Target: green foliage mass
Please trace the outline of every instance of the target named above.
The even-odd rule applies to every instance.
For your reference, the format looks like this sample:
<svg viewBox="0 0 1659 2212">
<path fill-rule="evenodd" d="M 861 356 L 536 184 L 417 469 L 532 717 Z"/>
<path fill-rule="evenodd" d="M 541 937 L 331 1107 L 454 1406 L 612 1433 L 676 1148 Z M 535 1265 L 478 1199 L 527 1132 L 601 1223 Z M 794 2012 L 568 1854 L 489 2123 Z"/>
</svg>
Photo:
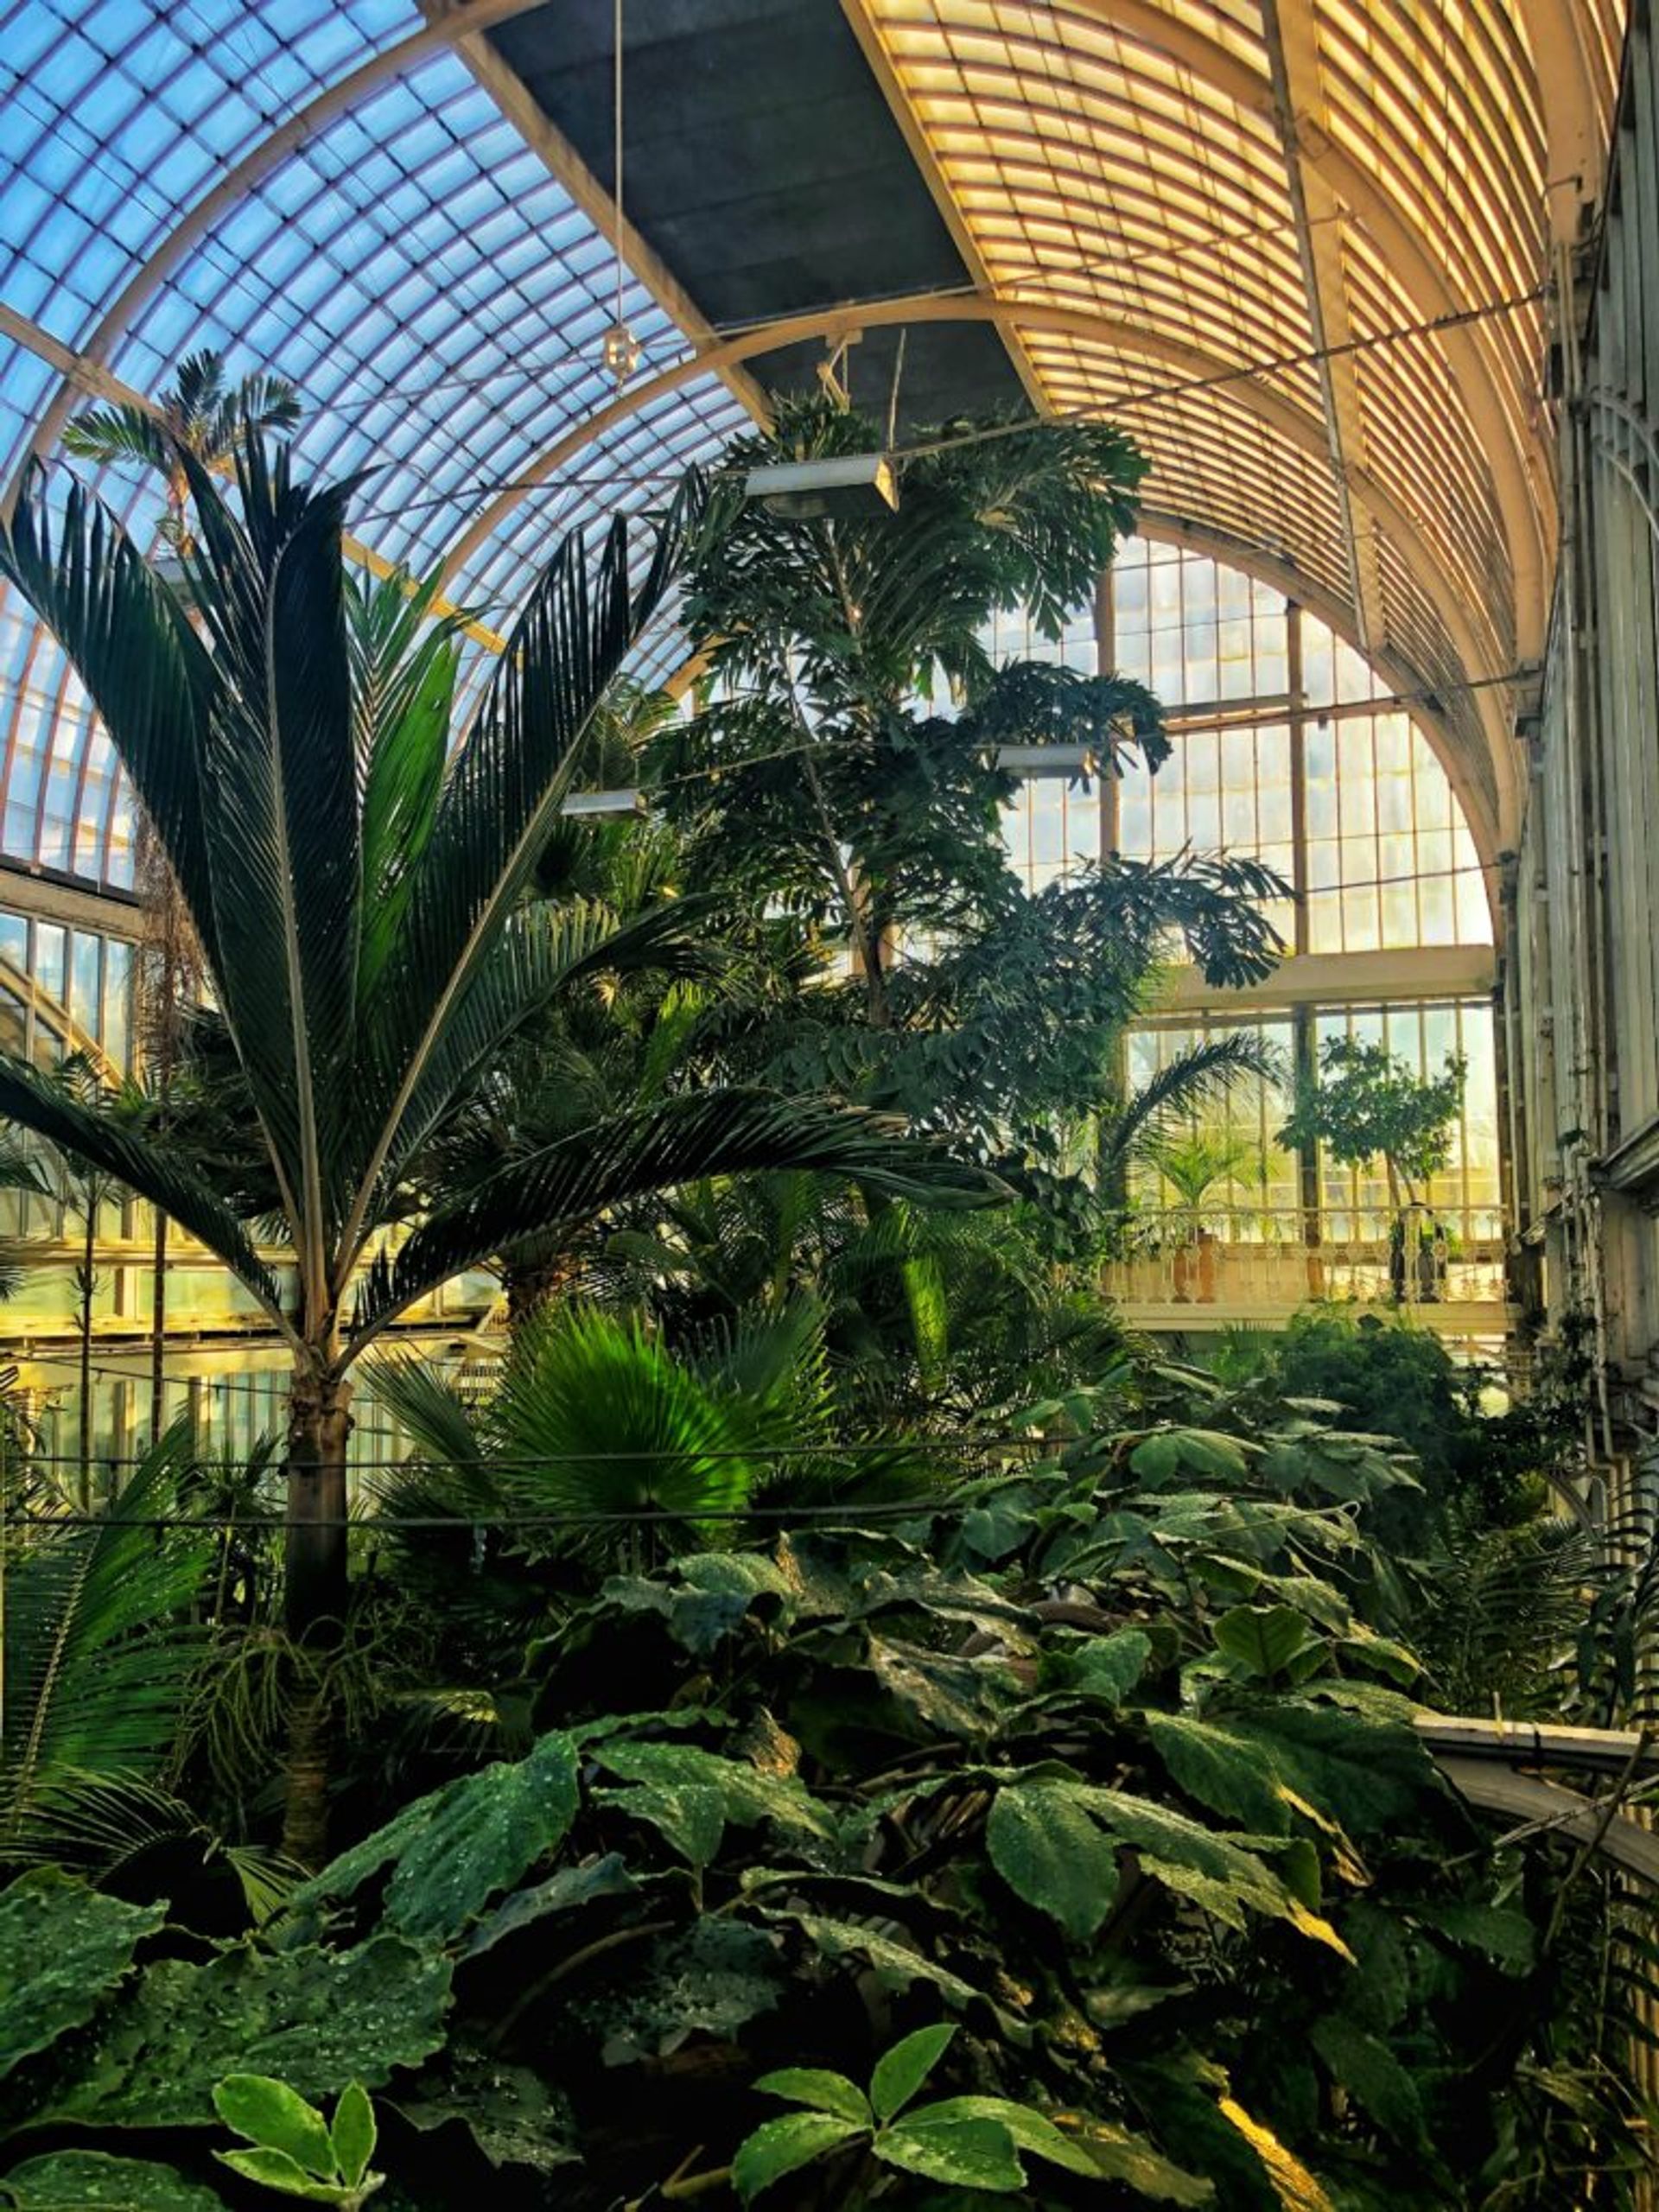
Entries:
<svg viewBox="0 0 1659 2212">
<path fill-rule="evenodd" d="M 1383 1045 L 1347 1037 L 1332 1037 L 1321 1048 L 1318 1079 L 1300 1084 L 1292 1114 L 1277 1134 L 1277 1142 L 1289 1148 L 1319 1144 L 1338 1164 L 1359 1167 L 1377 1158 L 1384 1161 L 1395 1201 L 1444 1168 L 1450 1157 L 1452 1130 L 1462 1103 L 1467 1064 L 1461 1057 L 1449 1055 L 1439 1077 L 1420 1077 Z"/>
<path fill-rule="evenodd" d="M 674 2185 L 788 2208 L 938 2203 L 941 2188 L 1055 2208 L 1110 2202 L 1316 2208 L 1546 2202 L 1553 2174 L 1593 2163 L 1613 2204 L 1630 2201 L 1632 2107 L 1599 2056 L 1601 2016 L 1568 1960 L 1595 1914 L 1597 1878 L 1565 1868 L 1548 1836 L 1497 1842 L 1439 1777 L 1417 1738 L 1392 1579 L 1363 1530 L 1380 1501 L 1419 1494 L 1400 1452 L 1265 1391 L 1148 1369 L 1030 1413 L 1048 1448 L 883 1524 L 836 1517 L 735 1554 L 705 1550 L 608 1579 L 556 1613 L 521 1662 L 531 1750 L 451 1780 L 349 1847 L 257 1936 L 202 1944 L 81 1886 L 35 1875 L 0 1898 L 27 2029 L 0 2088 L 0 2192 L 42 2206 L 87 2163 L 138 2212 L 178 2177 L 181 2204 L 226 2170 L 348 2200 L 353 2183 L 321 2114 L 356 2083 L 375 2092 L 385 2204 L 606 2207 Z M 228 2075 L 267 2076 L 294 2126 L 281 2143 L 228 2093 L 251 2149 L 226 2152 L 216 2133 Z M 75 1985 L 108 1992 L 99 2011 L 54 1995 L 70 1940 L 99 1950 Z"/>
</svg>

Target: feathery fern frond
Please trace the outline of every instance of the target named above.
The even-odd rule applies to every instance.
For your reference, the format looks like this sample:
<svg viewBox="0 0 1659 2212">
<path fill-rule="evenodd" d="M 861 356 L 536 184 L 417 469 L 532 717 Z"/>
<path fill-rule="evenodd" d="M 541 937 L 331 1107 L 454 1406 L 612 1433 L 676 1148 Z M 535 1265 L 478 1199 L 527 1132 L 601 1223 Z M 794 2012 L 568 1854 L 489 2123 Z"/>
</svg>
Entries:
<svg viewBox="0 0 1659 2212">
<path fill-rule="evenodd" d="M 157 1526 L 177 1512 L 180 1478 L 191 1448 L 188 1426 L 181 1421 L 146 1455 L 130 1482 L 94 1524 L 46 1528 L 9 1569 L 7 1584 L 5 1700 L 0 1730 L 5 1757 L 0 1783 L 0 1853 L 11 1851 L 28 1821 L 75 1775 L 154 1775 L 170 1751 L 190 1675 L 200 1654 L 204 1633 L 188 1616 L 213 1559 L 212 1532 L 196 1526 Z"/>
</svg>

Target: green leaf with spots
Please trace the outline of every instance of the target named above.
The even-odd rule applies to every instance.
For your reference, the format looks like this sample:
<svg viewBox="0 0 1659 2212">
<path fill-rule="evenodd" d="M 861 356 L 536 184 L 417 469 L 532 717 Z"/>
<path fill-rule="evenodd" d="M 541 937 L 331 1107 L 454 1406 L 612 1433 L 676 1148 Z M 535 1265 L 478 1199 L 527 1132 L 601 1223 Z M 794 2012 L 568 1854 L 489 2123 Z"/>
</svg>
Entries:
<svg viewBox="0 0 1659 2212">
<path fill-rule="evenodd" d="M 993 1802 L 986 1829 L 987 1853 L 997 1872 L 1022 1901 L 1049 1915 L 1075 1942 L 1090 1942 L 1109 1913 L 1119 1882 L 1116 1851 L 1070 1784 L 1039 1781 L 1002 1788 Z"/>
<path fill-rule="evenodd" d="M 955 2120 L 988 2120 L 1005 2127 L 1015 2148 L 1071 2172 L 1098 2179 L 1101 2169 L 1086 2146 L 1062 2133 L 1047 2116 L 1031 2107 L 1009 2100 L 988 2096 L 966 2095 L 931 2103 L 912 2115 L 913 2121 L 942 2124 Z"/>
<path fill-rule="evenodd" d="M 645 1783 L 624 1789 L 594 1792 L 594 1803 L 612 1806 L 618 1813 L 655 1827 L 678 1857 L 699 1872 L 710 1865 L 717 1855 L 726 1827 L 726 1796 L 721 1789 L 704 1784 Z"/>
<path fill-rule="evenodd" d="M 1173 1781 L 1187 1796 L 1259 1834 L 1281 1835 L 1290 1832 L 1290 1809 L 1267 1754 L 1240 1729 L 1180 1714 L 1149 1713 L 1144 1717 L 1147 1735 Z"/>
<path fill-rule="evenodd" d="M 1153 1653 L 1152 1639 L 1140 1629 L 1126 1629 L 1093 1638 L 1067 1655 L 1071 1677 L 1068 1686 L 1084 1694 L 1101 1697 L 1115 1706 L 1121 1704 L 1141 1682 Z"/>
<path fill-rule="evenodd" d="M 546 1917 L 583 1906 L 599 1897 L 631 1893 L 637 1887 L 619 1854 L 611 1853 L 582 1866 L 563 1868 L 536 1886 L 512 1893 L 476 1925 L 461 1955 L 464 1961 L 484 1954 L 505 1939 Z"/>
<path fill-rule="evenodd" d="M 830 2113 L 808 2111 L 787 2114 L 763 2124 L 742 2143 L 732 2162 L 732 2183 L 745 2205 L 775 2182 L 858 2139 L 864 2127 Z"/>
<path fill-rule="evenodd" d="M 354 2080 L 378 2087 L 399 2066 L 416 2063 L 442 2044 L 449 1997 L 450 1962 L 384 1935 L 343 1954 L 312 1947 L 273 1955 L 242 1947 L 199 1965 L 171 1959 L 150 1967 L 106 2015 L 83 2065 L 54 2086 L 35 2124 L 73 2120 L 88 2126 L 212 2126 L 215 2120 L 213 2094 L 229 2053 L 240 2058 L 247 2070 L 276 2076 L 305 2098 L 338 2094 Z"/>
<path fill-rule="evenodd" d="M 356 2187 L 365 2176 L 376 2146 L 378 2133 L 372 2101 L 360 2083 L 352 2082 L 339 2098 L 331 2125 L 331 2139 L 339 2170 L 346 2182 Z"/>
<path fill-rule="evenodd" d="M 0 2075 L 96 2015 L 130 1970 L 137 1943 L 163 1925 L 165 1906 L 130 1904 L 70 1878 L 51 1867 L 28 1873 L 0 1893 Z"/>
<path fill-rule="evenodd" d="M 936 2119 L 931 2116 L 948 2108 L 930 2106 L 901 2120 L 874 2139 L 874 2153 L 880 2161 L 925 2178 L 962 2188 L 1009 2194 L 1024 2187 L 1025 2176 L 1008 2129 L 995 2120 L 953 2116 Z"/>
<path fill-rule="evenodd" d="M 1267 1681 L 1291 1668 L 1297 1661 L 1319 1649 L 1319 1641 L 1301 1613 L 1286 1605 L 1262 1606 L 1236 1606 L 1217 1618 L 1212 1627 L 1217 1649 L 1241 1670 L 1255 1678 Z"/>
<path fill-rule="evenodd" d="M 871 2102 L 879 2119 L 885 2122 L 893 2119 L 917 2094 L 957 2031 L 952 2024 L 940 2024 L 912 2032 L 887 2051 L 874 2067 L 871 2085 Z"/>
<path fill-rule="evenodd" d="M 1065 1783 L 1078 1802 L 1114 1834 L 1140 1853 L 1142 1871 L 1237 1930 L 1247 1927 L 1246 1910 L 1287 1921 L 1302 1933 L 1348 1958 L 1351 1955 L 1332 1927 L 1308 1907 L 1263 1859 L 1236 1839 L 1220 1834 L 1173 1810 L 1141 1796 L 1096 1786 Z"/>
<path fill-rule="evenodd" d="M 0 2185 L 15 2212 L 224 2212 L 224 2200 L 211 2188 L 188 2180 L 172 2166 L 87 2151 L 62 2151 L 24 2162 L 6 2173 Z"/>
<path fill-rule="evenodd" d="M 757 2090 L 833 2114 L 863 2128 L 873 2125 L 871 2103 L 852 2081 L 837 2072 L 817 2069 L 785 2069 L 760 2076 L 754 2084 Z"/>
<path fill-rule="evenodd" d="M 351 1896 L 386 1865 L 394 1866 L 383 1907 L 386 1923 L 418 1940 L 447 1942 L 460 1935 L 495 1892 L 510 1886 L 563 1840 L 575 1815 L 579 1800 L 576 1750 L 569 1737 L 556 1732 L 543 1738 L 521 1762 L 499 1762 L 411 1803 L 391 1822 L 335 1859 L 292 1895 L 290 1910 Z"/>
<path fill-rule="evenodd" d="M 620 1779 L 673 1789 L 702 1789 L 717 1793 L 728 1820 L 744 1826 L 766 1821 L 786 1832 L 828 1841 L 836 1835 L 835 1820 L 794 1777 L 767 1773 L 743 1761 L 728 1759 L 695 1745 L 652 1740 L 637 1741 L 613 1738 L 594 1749 L 596 1763 Z"/>
<path fill-rule="evenodd" d="M 957 2006 L 965 2006 L 980 1994 L 970 1984 L 917 1951 L 876 1929 L 823 1916 L 786 1910 L 767 1916 L 798 1926 L 824 1957 L 835 1961 L 850 1959 L 865 1961 L 887 1986 L 906 1986 L 918 1980 L 928 1982 Z"/>
<path fill-rule="evenodd" d="M 340 2205 L 352 2194 L 338 2181 L 323 2180 L 311 2174 L 280 2150 L 256 2149 L 214 2153 L 219 2162 L 244 2178 L 277 2193 L 311 2202 Z"/>
<path fill-rule="evenodd" d="M 1283 1701 L 1205 1721 L 1183 1714 L 1147 1714 L 1147 1732 L 1171 1775 L 1183 1790 L 1221 1814 L 1264 1834 L 1290 1833 L 1293 1796 L 1354 1836 L 1382 1834 L 1419 1813 L 1438 1789 L 1430 1757 L 1409 1725 L 1351 1713 L 1332 1704 Z"/>
<path fill-rule="evenodd" d="M 213 2093 L 215 2109 L 226 2126 L 255 2145 L 280 2152 L 314 2175 L 326 2179 L 335 2172 L 335 2158 L 330 2131 L 322 2113 L 283 2082 L 261 2074 L 234 2073 L 219 2081 Z"/>
</svg>

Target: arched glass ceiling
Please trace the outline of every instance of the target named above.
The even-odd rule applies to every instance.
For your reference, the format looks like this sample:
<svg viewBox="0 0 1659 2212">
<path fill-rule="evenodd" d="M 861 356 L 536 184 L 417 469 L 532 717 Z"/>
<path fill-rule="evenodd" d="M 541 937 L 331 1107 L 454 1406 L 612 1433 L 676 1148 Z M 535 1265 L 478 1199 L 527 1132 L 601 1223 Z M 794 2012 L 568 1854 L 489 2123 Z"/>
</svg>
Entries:
<svg viewBox="0 0 1659 2212">
<path fill-rule="evenodd" d="M 1122 414 L 1151 453 L 1150 514 L 1249 549 L 1307 581 L 1397 681 L 1436 686 L 1476 834 L 1491 851 L 1513 830 L 1520 786 L 1502 687 L 1477 688 L 1541 652 L 1553 528 L 1548 428 L 1540 380 L 1549 250 L 1598 194 L 1623 23 L 1622 0 L 842 0 L 923 172 L 1042 404 Z M 353 518 L 378 555 L 423 566 L 449 553 L 451 595 L 497 625 L 562 527 L 597 505 L 645 505 L 686 460 L 712 449 L 742 421 L 734 341 L 709 331 L 642 257 L 624 307 L 646 351 L 630 408 L 584 442 L 580 430 L 613 396 L 597 355 L 614 303 L 602 207 L 497 105 L 500 64 L 482 40 L 533 0 L 15 0 L 0 7 L 0 457 L 8 481 L 99 384 L 153 392 L 187 349 L 208 344 L 290 378 L 309 410 L 302 448 L 321 470 L 378 463 Z M 66 819 L 53 851 L 119 859 L 79 804 L 104 804 L 105 781 L 79 719 L 45 729 L 65 691 L 51 649 L 12 635 L 0 713 L 8 832 Z M 55 765 L 32 795 L 10 780 L 30 742 Z M 142 527 L 142 497 L 111 485 Z"/>
<path fill-rule="evenodd" d="M 236 370 L 267 366 L 296 385 L 307 412 L 300 450 L 321 474 L 372 467 L 352 519 L 375 553 L 424 571 L 519 465 L 613 396 L 598 348 L 616 308 L 613 250 L 448 44 L 428 42 L 407 66 L 374 77 L 372 65 L 424 34 L 425 18 L 405 0 L 273 0 L 252 8 L 220 0 L 29 1 L 0 16 L 0 467 L 11 480 L 67 390 L 61 355 L 91 353 L 121 388 L 148 396 L 167 383 L 183 353 L 216 346 Z M 123 809 L 112 807 L 107 761 L 60 654 L 14 610 L 0 645 L 0 845 L 11 855 L 119 886 L 130 879 Z M 450 582 L 449 595 L 491 625 L 501 623 L 564 529 L 600 508 L 652 505 L 687 462 L 715 449 L 748 416 L 712 375 L 620 423 L 585 453 L 581 468 L 524 504 Z M 331 89 L 366 71 L 361 92 L 200 220 L 223 179 Z M 651 362 L 678 353 L 681 334 L 646 291 L 630 278 L 623 308 Z M 141 535 L 153 524 L 154 493 L 114 469 L 100 485 Z M 675 657 L 671 636 L 641 652 L 641 673 L 661 675 Z M 168 266 L 169 243 L 195 213 L 200 232 Z M 90 399 L 69 383 L 70 413 Z"/>
<path fill-rule="evenodd" d="M 1623 11 L 1613 0 L 855 0 L 948 196 L 998 295 L 1086 310 L 1102 320 L 1099 340 L 1027 327 L 1022 345 L 1040 394 L 1052 407 L 1122 412 L 1154 454 L 1148 505 L 1254 540 L 1270 534 L 1299 568 L 1346 601 L 1369 646 L 1396 656 L 1446 692 L 1448 714 L 1493 760 L 1484 796 L 1488 836 L 1511 828 L 1516 794 L 1496 701 L 1481 721 L 1459 686 L 1539 657 L 1546 610 L 1554 509 L 1541 372 L 1551 229 L 1569 233 L 1580 204 L 1595 196 Z"/>
</svg>

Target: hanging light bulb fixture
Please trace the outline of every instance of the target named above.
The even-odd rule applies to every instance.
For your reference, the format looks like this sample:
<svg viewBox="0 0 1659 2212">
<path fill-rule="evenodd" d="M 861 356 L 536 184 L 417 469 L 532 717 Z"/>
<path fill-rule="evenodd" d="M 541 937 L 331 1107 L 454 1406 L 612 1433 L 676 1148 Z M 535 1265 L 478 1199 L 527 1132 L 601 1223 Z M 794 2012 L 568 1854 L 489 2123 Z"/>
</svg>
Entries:
<svg viewBox="0 0 1659 2212">
<path fill-rule="evenodd" d="M 613 0 L 613 190 L 615 280 L 615 315 L 601 342 L 601 360 L 619 390 L 630 381 L 640 365 L 643 349 L 624 317 L 625 265 L 623 250 L 623 61 L 624 41 L 623 0 Z"/>
</svg>

